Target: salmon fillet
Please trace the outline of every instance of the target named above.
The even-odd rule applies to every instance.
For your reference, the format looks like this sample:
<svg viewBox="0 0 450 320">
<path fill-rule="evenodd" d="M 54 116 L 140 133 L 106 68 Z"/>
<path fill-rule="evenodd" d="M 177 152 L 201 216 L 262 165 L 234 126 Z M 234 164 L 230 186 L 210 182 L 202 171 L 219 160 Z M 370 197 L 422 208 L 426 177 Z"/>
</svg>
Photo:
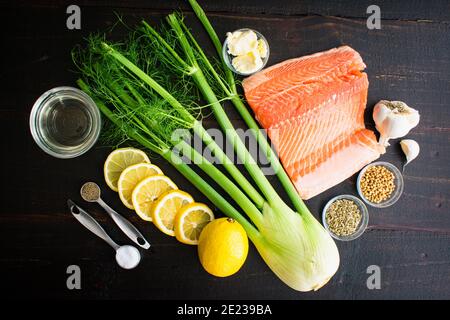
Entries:
<svg viewBox="0 0 450 320">
<path fill-rule="evenodd" d="M 359 53 L 347 46 L 343 46 L 323 52 L 281 62 L 243 80 L 245 96 L 257 119 L 266 130 L 280 158 L 283 165 L 302 198 L 308 199 L 330 188 L 348 178 L 367 164 L 377 159 L 382 151 L 377 143 L 375 135 L 372 131 L 366 129 L 364 123 L 364 110 L 367 102 L 368 82 L 367 75 L 361 71 L 366 67 Z"/>
</svg>

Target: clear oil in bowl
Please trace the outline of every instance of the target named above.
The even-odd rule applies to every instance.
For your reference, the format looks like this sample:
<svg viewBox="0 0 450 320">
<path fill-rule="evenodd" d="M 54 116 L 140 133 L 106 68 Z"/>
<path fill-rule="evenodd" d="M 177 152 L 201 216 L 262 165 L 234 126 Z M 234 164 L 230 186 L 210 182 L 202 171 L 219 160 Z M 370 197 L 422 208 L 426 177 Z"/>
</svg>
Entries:
<svg viewBox="0 0 450 320">
<path fill-rule="evenodd" d="M 92 124 L 93 120 L 91 115 L 87 111 L 84 104 L 80 101 L 76 99 L 65 99 L 67 100 L 55 101 L 46 111 L 47 114 L 43 114 L 42 124 L 41 124 L 44 137 L 48 142 L 61 145 L 63 147 L 72 147 L 80 145 L 87 139 L 92 128 Z"/>
<path fill-rule="evenodd" d="M 67 87 L 59 87 L 48 91 L 41 96 L 36 102 L 33 108 L 30 118 L 30 125 L 32 134 L 37 144 L 47 153 L 60 158 L 72 158 L 80 155 L 90 149 L 97 139 L 100 131 L 101 123 L 100 113 L 95 104 L 90 97 L 83 92 L 75 88 Z"/>
</svg>

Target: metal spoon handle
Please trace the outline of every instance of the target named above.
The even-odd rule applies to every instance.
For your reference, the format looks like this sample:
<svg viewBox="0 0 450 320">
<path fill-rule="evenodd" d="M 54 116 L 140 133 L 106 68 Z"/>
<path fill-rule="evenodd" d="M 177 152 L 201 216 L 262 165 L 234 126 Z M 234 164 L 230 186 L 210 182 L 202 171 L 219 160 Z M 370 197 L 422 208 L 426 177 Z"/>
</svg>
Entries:
<svg viewBox="0 0 450 320">
<path fill-rule="evenodd" d="M 97 201 L 107 212 L 118 226 L 131 240 L 144 249 L 147 249 L 151 246 L 138 229 L 130 222 L 110 207 L 100 198 Z"/>
<path fill-rule="evenodd" d="M 121 246 L 114 242 L 111 238 L 96 220 L 85 211 L 76 205 L 72 200 L 68 200 L 68 205 L 71 212 L 74 217 L 84 226 L 93 233 L 108 243 L 112 247 L 116 250 Z"/>
</svg>

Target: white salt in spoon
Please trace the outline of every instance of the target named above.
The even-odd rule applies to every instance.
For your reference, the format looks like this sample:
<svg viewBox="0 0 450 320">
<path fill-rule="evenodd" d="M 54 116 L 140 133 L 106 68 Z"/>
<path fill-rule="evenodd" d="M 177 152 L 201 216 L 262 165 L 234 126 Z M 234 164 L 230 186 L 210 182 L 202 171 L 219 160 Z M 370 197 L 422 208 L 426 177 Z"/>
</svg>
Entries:
<svg viewBox="0 0 450 320">
<path fill-rule="evenodd" d="M 74 217 L 84 226 L 93 233 L 108 243 L 116 252 L 116 260 L 119 266 L 125 269 L 133 269 L 140 263 L 141 257 L 139 250 L 135 246 L 125 245 L 121 246 L 114 242 L 111 238 L 95 219 L 91 216 L 85 211 L 81 208 L 76 205 L 73 201 L 69 199 L 67 203 L 70 210 Z"/>
</svg>

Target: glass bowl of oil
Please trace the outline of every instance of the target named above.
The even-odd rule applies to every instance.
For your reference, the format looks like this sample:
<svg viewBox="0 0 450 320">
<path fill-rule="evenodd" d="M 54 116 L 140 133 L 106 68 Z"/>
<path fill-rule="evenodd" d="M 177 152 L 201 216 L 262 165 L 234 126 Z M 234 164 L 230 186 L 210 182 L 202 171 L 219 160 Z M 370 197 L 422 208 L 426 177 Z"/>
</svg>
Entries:
<svg viewBox="0 0 450 320">
<path fill-rule="evenodd" d="M 47 91 L 38 98 L 34 104 L 30 116 L 30 127 L 32 136 L 40 148 L 48 154 L 58 158 L 64 159 L 77 157 L 88 151 L 96 142 L 99 136 L 101 128 L 101 115 L 94 101 L 85 93 L 77 88 L 69 87 L 57 87 Z"/>
</svg>

